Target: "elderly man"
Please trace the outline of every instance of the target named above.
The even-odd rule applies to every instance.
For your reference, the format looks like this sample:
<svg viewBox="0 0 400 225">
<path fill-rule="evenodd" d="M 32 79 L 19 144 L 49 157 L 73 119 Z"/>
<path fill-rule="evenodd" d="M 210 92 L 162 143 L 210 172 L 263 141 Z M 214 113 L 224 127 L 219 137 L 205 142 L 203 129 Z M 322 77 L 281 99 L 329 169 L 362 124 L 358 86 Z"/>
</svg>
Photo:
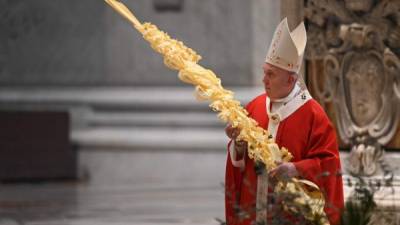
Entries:
<svg viewBox="0 0 400 225">
<path fill-rule="evenodd" d="M 266 92 L 252 100 L 246 107 L 250 117 L 256 120 L 261 127 L 268 130 L 280 147 L 286 147 L 293 155 L 293 161 L 279 164 L 277 168 L 269 172 L 269 179 L 273 180 L 285 177 L 298 177 L 309 180 L 318 185 L 324 194 L 326 202 L 325 211 L 331 224 L 338 224 L 340 220 L 340 213 L 343 206 L 343 192 L 342 179 L 340 173 L 341 168 L 335 131 L 324 111 L 318 103 L 311 97 L 306 89 L 301 87 L 298 73 L 300 69 L 306 43 L 306 31 L 303 23 L 290 33 L 286 18 L 277 27 L 263 67 L 264 73 L 263 81 Z M 226 169 L 226 220 L 228 225 L 250 225 L 256 220 L 256 204 L 258 195 L 257 186 L 260 181 L 256 174 L 254 161 L 247 156 L 247 143 L 235 140 L 240 131 L 228 125 L 226 129 L 227 136 L 232 139 L 228 145 L 228 153 Z"/>
</svg>

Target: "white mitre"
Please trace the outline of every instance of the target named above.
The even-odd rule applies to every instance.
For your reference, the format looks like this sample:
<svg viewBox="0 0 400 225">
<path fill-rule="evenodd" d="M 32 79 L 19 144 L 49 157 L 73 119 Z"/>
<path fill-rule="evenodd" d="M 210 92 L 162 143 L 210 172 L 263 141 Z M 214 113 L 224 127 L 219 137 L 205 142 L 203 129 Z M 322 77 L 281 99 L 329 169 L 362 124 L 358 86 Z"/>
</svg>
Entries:
<svg viewBox="0 0 400 225">
<path fill-rule="evenodd" d="M 265 63 L 266 62 L 283 69 L 293 72 L 298 73 L 301 67 L 302 61 L 307 40 L 306 32 L 304 22 L 300 23 L 292 32 L 290 32 L 287 21 L 287 18 L 285 18 L 279 24 L 276 29 L 267 54 Z"/>
</svg>

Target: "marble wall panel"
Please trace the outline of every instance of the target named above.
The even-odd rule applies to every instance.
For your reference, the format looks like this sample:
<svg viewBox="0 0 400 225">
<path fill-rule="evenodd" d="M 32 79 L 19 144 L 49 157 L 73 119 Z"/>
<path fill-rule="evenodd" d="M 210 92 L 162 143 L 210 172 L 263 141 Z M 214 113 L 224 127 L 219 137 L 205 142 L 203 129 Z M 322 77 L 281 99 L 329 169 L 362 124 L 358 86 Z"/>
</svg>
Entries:
<svg viewBox="0 0 400 225">
<path fill-rule="evenodd" d="M 176 78 L 176 72 L 166 69 L 160 56 L 152 51 L 135 30 L 101 0 L 72 0 L 68 1 L 56 0 L 14 1 L 0 0 L 0 85 L 5 86 L 143 86 L 184 85 Z M 279 1 L 251 1 L 231 0 L 227 1 L 209 0 L 198 1 L 192 0 L 183 0 L 181 11 L 157 11 L 154 5 L 156 0 L 125 0 L 124 3 L 131 8 L 140 20 L 154 23 L 174 37 L 183 41 L 203 56 L 201 64 L 211 69 L 221 77 L 224 85 L 233 86 L 253 85 L 259 81 L 261 71 L 260 67 L 275 25 L 279 22 Z"/>
</svg>

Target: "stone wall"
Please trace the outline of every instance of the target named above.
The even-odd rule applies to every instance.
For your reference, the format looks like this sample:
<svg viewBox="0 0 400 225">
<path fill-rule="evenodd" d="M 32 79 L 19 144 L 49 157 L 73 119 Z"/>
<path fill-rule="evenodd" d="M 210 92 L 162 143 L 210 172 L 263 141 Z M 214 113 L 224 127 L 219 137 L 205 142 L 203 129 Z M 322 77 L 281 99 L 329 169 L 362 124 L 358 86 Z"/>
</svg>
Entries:
<svg viewBox="0 0 400 225">
<path fill-rule="evenodd" d="M 101 0 L 72 0 L 66 1 L 58 0 L 12 1 L 0 0 L 0 75 L 0 85 L 5 86 L 156 86 L 179 86 L 184 85 L 176 78 L 176 73 L 165 68 L 159 55 L 153 52 L 134 29 Z M 182 0 L 182 9 L 175 11 L 157 11 L 155 3 L 167 4 L 171 1 L 143 0 L 125 0 L 124 3 L 131 8 L 140 20 L 152 22 L 171 35 L 180 40 L 203 56 L 202 64 L 216 72 L 222 78 L 224 85 L 247 86 L 259 82 L 261 64 L 274 28 L 279 21 L 279 2 L 271 0 L 267 1 L 251 1 L 231 0 L 227 1 L 207 0 L 198 1 L 192 0 Z"/>
</svg>

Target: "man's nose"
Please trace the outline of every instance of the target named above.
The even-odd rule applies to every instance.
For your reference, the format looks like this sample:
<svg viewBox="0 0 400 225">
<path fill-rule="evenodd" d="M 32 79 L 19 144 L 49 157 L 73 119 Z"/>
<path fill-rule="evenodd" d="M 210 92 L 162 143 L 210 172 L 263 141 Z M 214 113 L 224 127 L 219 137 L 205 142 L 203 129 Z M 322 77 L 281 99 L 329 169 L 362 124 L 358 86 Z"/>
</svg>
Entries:
<svg viewBox="0 0 400 225">
<path fill-rule="evenodd" d="M 263 80 L 264 83 L 268 83 L 269 81 L 266 75 L 264 75 Z"/>
</svg>

